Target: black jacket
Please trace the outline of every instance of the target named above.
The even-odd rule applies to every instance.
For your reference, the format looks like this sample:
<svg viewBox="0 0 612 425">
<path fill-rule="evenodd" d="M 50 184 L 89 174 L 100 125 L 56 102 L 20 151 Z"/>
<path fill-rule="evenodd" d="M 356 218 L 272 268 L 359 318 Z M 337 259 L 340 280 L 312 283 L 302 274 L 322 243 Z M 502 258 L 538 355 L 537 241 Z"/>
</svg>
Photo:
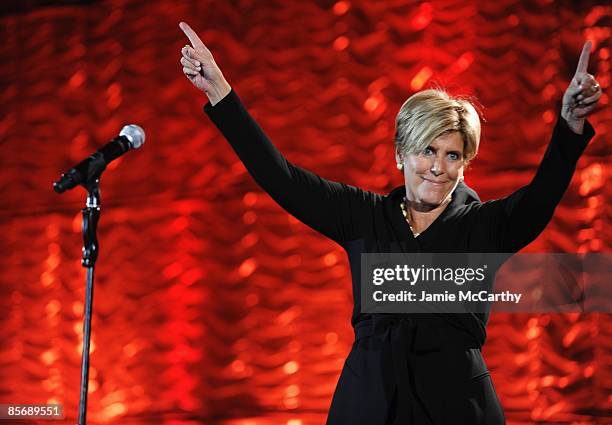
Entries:
<svg viewBox="0 0 612 425">
<path fill-rule="evenodd" d="M 343 369 L 333 398 L 327 425 L 355 424 L 372 425 L 395 423 L 441 424 L 476 423 L 496 424 L 505 422 L 480 350 L 485 340 L 488 314 L 406 315 L 373 315 L 360 312 L 360 265 L 362 253 L 419 252 L 516 252 L 534 240 L 546 226 L 569 184 L 579 157 L 595 133 L 587 122 L 583 136 L 573 133 L 562 118 L 556 123 L 550 143 L 536 174 L 530 183 L 504 198 L 482 203 L 475 192 L 464 183 L 460 183 L 453 193 L 451 202 L 442 213 L 418 238 L 414 237 L 400 209 L 400 202 L 405 193 L 403 185 L 384 195 L 324 179 L 287 161 L 248 113 L 234 90 L 213 107 L 209 102 L 203 108 L 229 142 L 257 183 L 285 210 L 312 228 L 337 242 L 346 250 L 351 268 L 354 308 L 351 321 L 357 337 Z"/>
</svg>

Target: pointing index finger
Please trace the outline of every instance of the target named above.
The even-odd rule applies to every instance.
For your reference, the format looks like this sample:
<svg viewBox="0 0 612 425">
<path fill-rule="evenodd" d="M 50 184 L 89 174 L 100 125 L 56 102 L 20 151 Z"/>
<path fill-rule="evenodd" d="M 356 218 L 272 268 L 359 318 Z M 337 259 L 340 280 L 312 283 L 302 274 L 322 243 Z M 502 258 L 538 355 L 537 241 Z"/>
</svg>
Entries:
<svg viewBox="0 0 612 425">
<path fill-rule="evenodd" d="M 576 70 L 575 75 L 587 73 L 590 52 L 592 44 L 590 40 L 585 43 L 580 56 L 578 64 Z"/>
<path fill-rule="evenodd" d="M 179 26 L 180 28 L 184 33 L 190 41 L 193 47 L 197 49 L 198 48 L 205 48 L 204 44 L 198 36 L 187 23 L 183 22 L 180 22 Z"/>
</svg>

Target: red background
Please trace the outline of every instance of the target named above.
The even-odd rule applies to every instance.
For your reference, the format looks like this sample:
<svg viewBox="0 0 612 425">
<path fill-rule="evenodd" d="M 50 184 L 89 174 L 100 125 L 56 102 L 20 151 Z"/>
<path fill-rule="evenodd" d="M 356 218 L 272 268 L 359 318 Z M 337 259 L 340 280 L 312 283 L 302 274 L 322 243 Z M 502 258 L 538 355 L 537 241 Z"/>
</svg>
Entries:
<svg viewBox="0 0 612 425">
<path fill-rule="evenodd" d="M 610 24 L 612 9 L 606 1 L 366 1 L 145 1 L 117 0 L 78 2 L 36 7 L 35 1 L 0 15 L 0 250 L 0 403 L 62 403 L 71 424 L 77 415 L 85 270 L 80 266 L 82 189 L 57 196 L 50 184 L 62 172 L 116 135 L 123 125 L 134 121 L 148 133 L 145 147 L 114 162 L 102 180 L 101 252 L 96 273 L 88 419 L 93 423 L 206 423 L 307 425 L 323 423 L 339 373 L 354 337 L 349 322 L 352 304 L 347 260 L 340 247 L 290 217 L 257 187 L 201 108 L 206 99 L 181 75 L 180 48 L 187 42 L 177 26 L 180 19 L 191 23 L 211 50 L 226 76 L 265 131 L 290 160 L 325 177 L 383 193 L 402 183 L 393 158 L 394 119 L 400 105 L 411 93 L 435 84 L 476 96 L 484 108 L 483 138 L 479 154 L 465 177 L 484 200 L 504 196 L 529 181 L 546 146 L 562 95 L 574 70 L 584 39 L 595 42 L 589 69 L 604 89 L 600 110 L 590 118 L 598 133 L 580 160 L 572 184 L 548 228 L 527 250 L 537 252 L 610 252 L 612 239 L 606 207 L 611 191 L 607 178 L 609 147 Z M 611 423 L 612 333 L 610 314 L 493 314 L 484 353 L 510 424 L 544 423 L 575 424 Z"/>
</svg>

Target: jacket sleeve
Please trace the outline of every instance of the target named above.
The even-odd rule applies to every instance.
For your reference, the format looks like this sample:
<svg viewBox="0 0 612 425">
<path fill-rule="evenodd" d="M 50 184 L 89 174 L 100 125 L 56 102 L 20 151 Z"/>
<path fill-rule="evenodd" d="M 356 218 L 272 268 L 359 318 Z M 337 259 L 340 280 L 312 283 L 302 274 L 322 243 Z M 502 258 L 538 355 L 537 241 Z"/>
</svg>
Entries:
<svg viewBox="0 0 612 425">
<path fill-rule="evenodd" d="M 533 241 L 544 229 L 552 217 L 555 209 L 561 200 L 570 183 L 580 156 L 595 133 L 593 128 L 586 120 L 583 134 L 576 134 L 568 127 L 567 123 L 563 118 L 559 118 L 554 128 L 550 142 L 536 173 L 530 183 L 504 198 L 483 203 L 479 209 L 479 218 L 488 223 L 494 250 L 498 252 L 514 253 L 519 251 Z"/>
<path fill-rule="evenodd" d="M 375 194 L 352 186 L 327 180 L 288 161 L 272 143 L 264 132 L 247 111 L 233 88 L 223 99 L 213 106 L 209 102 L 203 107 L 206 113 L 228 141 L 258 185 L 289 213 L 310 227 L 342 245 L 344 241 L 354 239 L 358 226 L 357 222 L 362 220 L 372 210 Z"/>
</svg>

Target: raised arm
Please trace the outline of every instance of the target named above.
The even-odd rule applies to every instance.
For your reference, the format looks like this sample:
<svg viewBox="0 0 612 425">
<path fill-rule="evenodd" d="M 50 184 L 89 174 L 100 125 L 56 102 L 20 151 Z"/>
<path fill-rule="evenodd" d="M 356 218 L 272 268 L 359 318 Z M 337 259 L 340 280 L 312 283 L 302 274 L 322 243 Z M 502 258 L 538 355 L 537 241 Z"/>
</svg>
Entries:
<svg viewBox="0 0 612 425">
<path fill-rule="evenodd" d="M 531 182 L 507 197 L 482 204 L 479 210 L 480 217 L 490 224 L 490 232 L 499 252 L 517 252 L 531 242 L 544 230 L 571 181 L 578 160 L 594 133 L 593 127 L 584 119 L 594 110 L 601 95 L 601 90 L 595 78 L 587 72 L 591 42 L 586 42 L 583 48 L 575 74 L 563 97 L 561 116 L 555 125 L 550 142 L 536 173 Z"/>
<path fill-rule="evenodd" d="M 193 45 L 183 47 L 181 62 L 183 66 L 183 71 L 192 84 L 207 95 L 210 101 L 203 108 L 228 141 L 257 183 L 280 205 L 291 214 L 312 228 L 340 243 L 356 238 L 361 222 L 366 222 L 374 202 L 373 194 L 345 184 L 329 181 L 290 163 L 271 142 L 265 133 L 250 115 L 235 92 L 226 81 L 208 49 L 193 30 L 185 23 L 181 22 L 180 27 Z"/>
</svg>

